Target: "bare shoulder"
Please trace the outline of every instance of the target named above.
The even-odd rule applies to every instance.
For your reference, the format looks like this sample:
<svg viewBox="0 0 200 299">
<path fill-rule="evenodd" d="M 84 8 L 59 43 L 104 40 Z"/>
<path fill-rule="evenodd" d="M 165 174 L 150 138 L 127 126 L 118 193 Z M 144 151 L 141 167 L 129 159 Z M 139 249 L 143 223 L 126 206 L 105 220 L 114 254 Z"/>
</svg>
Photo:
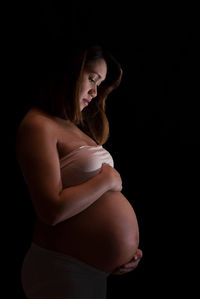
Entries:
<svg viewBox="0 0 200 299">
<path fill-rule="evenodd" d="M 17 155 L 20 154 L 21 150 L 26 148 L 25 144 L 26 145 L 31 145 L 36 139 L 37 136 L 37 140 L 42 139 L 56 139 L 56 123 L 50 115 L 46 114 L 41 111 L 34 108 L 34 109 L 29 110 L 21 122 L 18 129 L 16 139 L 16 145 Z"/>
<path fill-rule="evenodd" d="M 31 108 L 26 114 L 20 124 L 18 131 L 19 135 L 25 128 L 29 127 L 29 128 L 33 127 L 43 126 L 46 128 L 53 128 L 53 125 L 55 128 L 55 121 L 53 121 L 53 117 L 45 113 L 38 109 L 34 108 Z"/>
</svg>

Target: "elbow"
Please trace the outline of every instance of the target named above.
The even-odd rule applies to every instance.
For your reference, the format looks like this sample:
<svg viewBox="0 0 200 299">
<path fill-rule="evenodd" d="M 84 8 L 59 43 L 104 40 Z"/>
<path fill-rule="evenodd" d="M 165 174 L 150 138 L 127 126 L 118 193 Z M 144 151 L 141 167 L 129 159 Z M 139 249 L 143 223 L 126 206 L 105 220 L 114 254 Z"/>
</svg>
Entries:
<svg viewBox="0 0 200 299">
<path fill-rule="evenodd" d="M 46 216 L 48 215 L 43 215 L 40 213 L 36 213 L 41 222 L 43 222 L 45 225 L 50 226 L 55 226 L 58 222 L 55 217 L 50 217 L 50 215 Z"/>
<path fill-rule="evenodd" d="M 41 221 L 45 224 L 49 226 L 53 226 L 57 225 L 60 221 L 58 216 L 56 212 L 55 214 L 55 209 L 51 209 L 46 207 L 44 211 L 37 209 L 36 208 L 36 213 L 37 215 L 40 220 Z"/>
<path fill-rule="evenodd" d="M 58 215 L 54 212 L 52 213 L 48 213 L 50 214 L 46 215 L 45 219 L 45 223 L 50 226 L 54 226 L 60 223 L 61 222 L 63 221 L 60 219 L 60 215 Z"/>
<path fill-rule="evenodd" d="M 55 226 L 63 221 L 63 220 L 60 214 L 56 214 L 54 211 L 53 213 L 49 213 L 48 216 L 45 217 L 45 223 L 50 226 Z"/>
<path fill-rule="evenodd" d="M 55 226 L 61 222 L 59 219 L 54 217 L 54 218 L 49 219 L 48 224 L 48 225 L 53 226 Z"/>
<path fill-rule="evenodd" d="M 44 219 L 46 220 L 42 222 L 45 222 L 46 225 L 51 226 L 56 226 L 54 225 L 58 224 L 58 220 L 57 222 L 55 218 L 47 218 L 49 219 Z"/>
<path fill-rule="evenodd" d="M 59 200 L 55 199 L 49 199 L 48 197 L 48 200 L 44 199 L 40 201 L 40 204 L 36 205 L 35 206 L 36 213 L 42 222 L 49 226 L 55 226 L 67 218 L 64 218 L 63 215 L 63 207 L 59 204 Z"/>
</svg>

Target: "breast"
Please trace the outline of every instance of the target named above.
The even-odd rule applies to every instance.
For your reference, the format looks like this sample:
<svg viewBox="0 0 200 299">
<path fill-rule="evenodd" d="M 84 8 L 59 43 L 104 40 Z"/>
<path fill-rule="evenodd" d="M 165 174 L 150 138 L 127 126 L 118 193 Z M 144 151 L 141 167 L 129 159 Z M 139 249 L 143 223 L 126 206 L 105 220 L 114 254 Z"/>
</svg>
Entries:
<svg viewBox="0 0 200 299">
<path fill-rule="evenodd" d="M 114 163 L 112 157 L 108 151 L 101 146 L 89 146 L 85 145 L 78 148 L 74 150 L 70 153 L 64 157 L 60 159 L 60 165 L 63 188 L 65 188 L 83 183 L 94 176 L 99 172 L 101 168 L 103 163 L 106 163 L 113 167 Z"/>
</svg>

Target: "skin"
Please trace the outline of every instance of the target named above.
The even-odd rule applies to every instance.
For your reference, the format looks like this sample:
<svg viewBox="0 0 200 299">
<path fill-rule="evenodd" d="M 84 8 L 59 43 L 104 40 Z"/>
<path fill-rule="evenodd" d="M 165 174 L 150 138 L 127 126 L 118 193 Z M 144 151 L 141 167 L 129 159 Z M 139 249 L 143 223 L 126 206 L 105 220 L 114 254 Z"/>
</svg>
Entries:
<svg viewBox="0 0 200 299">
<path fill-rule="evenodd" d="M 107 72 L 107 66 L 105 60 L 101 59 L 95 61 L 91 64 L 89 64 L 83 74 L 83 79 L 80 92 L 80 107 L 81 111 L 85 108 L 87 107 L 87 103 L 85 100 L 91 101 L 93 99 L 97 96 L 97 89 L 100 84 L 105 80 Z"/>
<path fill-rule="evenodd" d="M 73 124 L 69 121 L 51 117 L 42 113 L 36 109 L 31 109 L 27 114 L 22 123 L 18 136 L 18 157 L 21 165 L 24 171 L 25 177 L 28 181 L 31 190 L 33 190 L 32 197 L 35 201 L 35 207 L 43 220 L 51 209 L 51 202 L 54 202 L 53 211 L 55 207 L 55 202 L 62 202 L 67 204 L 69 197 L 67 194 L 73 194 L 78 187 L 71 189 L 70 188 L 62 189 L 60 173 L 60 168 L 58 156 L 59 151 L 59 158 L 66 155 L 78 147 L 84 145 L 96 145 L 93 140 L 86 135 Z M 107 69 L 105 61 L 100 59 L 87 66 L 84 72 L 80 93 L 80 110 L 87 109 L 88 102 L 85 100 L 95 100 L 97 93 L 97 88 L 106 77 Z M 118 266 L 115 270 L 116 264 L 112 269 L 111 274 L 121 275 L 134 270 L 137 266 L 142 256 L 141 250 L 136 248 L 129 253 L 130 260 L 124 264 L 121 262 L 117 263 Z M 104 195 L 101 199 L 96 201 L 94 205 L 88 208 L 76 217 L 69 219 L 69 223 L 74 227 L 73 220 L 82 223 L 80 219 L 86 219 L 84 214 L 88 214 L 91 219 L 97 218 L 100 213 L 104 212 L 104 207 L 99 203 L 103 200 L 110 202 Z M 105 164 L 102 168 L 102 172 L 98 175 L 104 187 L 110 179 L 115 182 L 116 186 L 113 191 L 121 191 L 121 181 L 119 176 L 113 168 Z M 80 185 L 81 191 L 77 193 L 83 197 L 84 191 L 86 189 L 86 200 L 89 198 L 87 189 L 91 191 L 91 183 L 89 182 L 82 185 L 90 184 L 90 187 L 84 189 Z M 124 200 L 119 200 L 123 211 L 125 207 L 130 210 L 127 202 L 124 207 Z M 116 246 L 117 250 L 121 245 L 121 239 Z M 66 207 L 61 205 L 62 211 L 67 211 Z M 98 211 L 97 215 L 93 213 L 98 205 Z M 38 236 L 36 233 L 36 243 L 39 241 Z M 107 221 L 112 222 L 108 214 Z M 91 192 L 91 197 L 94 198 L 94 192 Z M 100 190 L 100 184 L 96 191 Z M 80 203 L 85 201 L 81 198 Z M 64 215 L 63 220 L 68 218 Z M 47 197 L 48 202 L 44 202 Z M 121 224 L 123 230 L 123 220 Z M 133 227 L 131 223 L 131 232 Z M 38 230 L 41 231 L 41 225 Z M 77 205 L 77 212 L 79 208 Z M 51 243 L 51 236 L 49 240 Z M 43 242 L 42 238 L 40 241 Z"/>
<path fill-rule="evenodd" d="M 134 270 L 138 265 L 143 255 L 143 254 L 142 250 L 138 248 L 134 256 L 129 262 L 122 265 L 114 270 L 111 274 L 116 275 L 122 275 L 130 272 Z"/>
<path fill-rule="evenodd" d="M 88 104 L 86 103 L 84 99 L 89 99 L 90 101 L 96 97 L 97 95 L 97 87 L 106 79 L 107 69 L 106 62 L 102 59 L 101 59 L 96 61 L 91 65 L 93 66 L 89 65 L 83 75 L 83 80 L 80 93 L 80 107 L 81 111 L 85 108 L 86 108 Z M 124 264 L 117 268 L 111 273 L 114 275 L 120 275 L 128 273 L 134 270 L 138 265 L 143 255 L 142 250 L 138 248 L 134 256 L 128 263 Z"/>
</svg>

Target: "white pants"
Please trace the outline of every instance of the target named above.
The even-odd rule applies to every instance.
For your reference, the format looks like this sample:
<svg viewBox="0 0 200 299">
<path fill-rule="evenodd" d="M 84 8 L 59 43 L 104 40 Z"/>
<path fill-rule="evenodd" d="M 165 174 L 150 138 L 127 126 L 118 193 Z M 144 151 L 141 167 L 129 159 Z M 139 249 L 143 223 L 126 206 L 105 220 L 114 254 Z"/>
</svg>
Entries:
<svg viewBox="0 0 200 299">
<path fill-rule="evenodd" d="M 105 299 L 106 297 L 107 278 L 109 274 L 104 272 L 67 255 L 42 248 L 33 243 L 32 243 L 30 248 L 26 255 L 22 266 L 21 279 L 24 292 L 28 299 Z"/>
</svg>

